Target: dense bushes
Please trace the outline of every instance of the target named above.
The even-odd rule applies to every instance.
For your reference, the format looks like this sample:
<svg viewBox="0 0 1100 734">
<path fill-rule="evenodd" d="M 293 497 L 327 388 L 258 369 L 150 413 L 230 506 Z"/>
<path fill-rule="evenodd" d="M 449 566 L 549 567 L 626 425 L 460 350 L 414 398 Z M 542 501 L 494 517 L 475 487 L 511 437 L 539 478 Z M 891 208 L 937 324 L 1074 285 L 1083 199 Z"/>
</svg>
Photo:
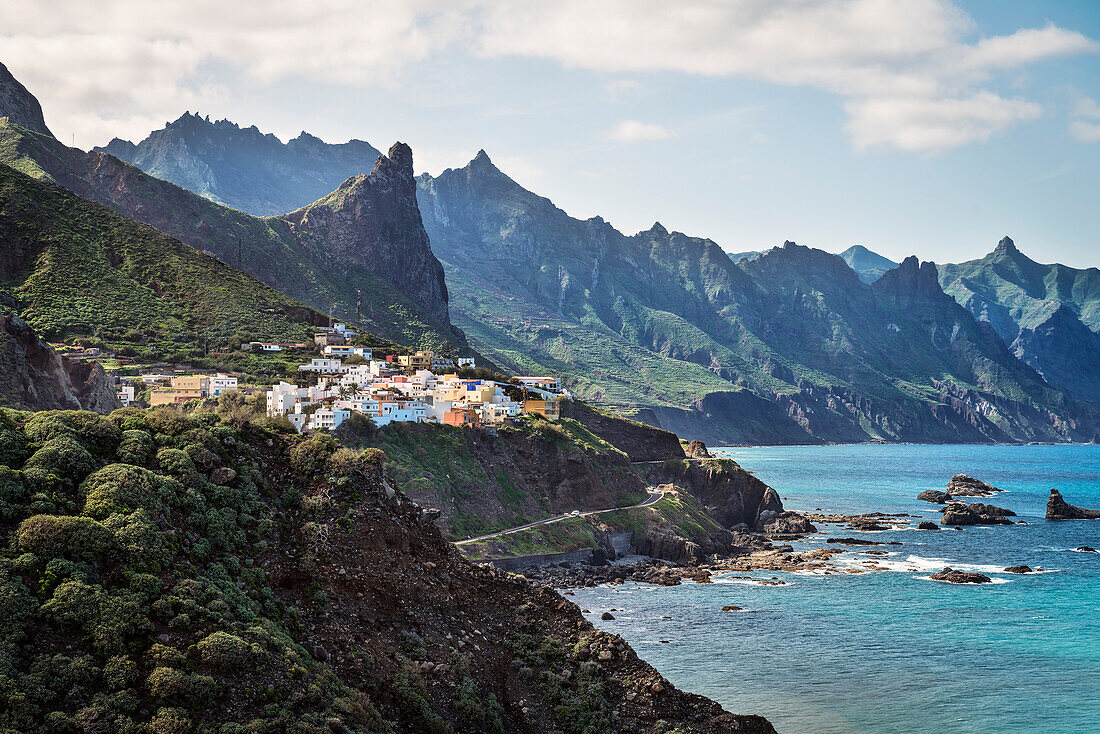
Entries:
<svg viewBox="0 0 1100 734">
<path fill-rule="evenodd" d="M 106 559 L 119 548 L 114 534 L 100 523 L 90 518 L 74 516 L 35 515 L 23 521 L 16 531 L 14 541 L 17 548 L 44 558 L 58 558 L 95 563 Z"/>
<path fill-rule="evenodd" d="M 329 435 L 288 444 L 248 422 L 228 422 L 218 414 L 122 409 L 107 417 L 68 411 L 31 414 L 0 412 L 0 470 L 0 532 L 11 544 L 0 555 L 0 732 L 105 732 L 215 734 L 286 731 L 319 732 L 384 730 L 366 699 L 356 700 L 328 667 L 313 660 L 296 645 L 290 631 L 298 613 L 282 605 L 254 554 L 280 533 L 279 518 L 300 510 L 297 498 L 377 469 L 380 453 L 343 450 Z M 232 468 L 236 476 L 216 486 L 205 475 L 216 468 Z M 272 466 L 266 479 L 259 466 Z"/>
</svg>

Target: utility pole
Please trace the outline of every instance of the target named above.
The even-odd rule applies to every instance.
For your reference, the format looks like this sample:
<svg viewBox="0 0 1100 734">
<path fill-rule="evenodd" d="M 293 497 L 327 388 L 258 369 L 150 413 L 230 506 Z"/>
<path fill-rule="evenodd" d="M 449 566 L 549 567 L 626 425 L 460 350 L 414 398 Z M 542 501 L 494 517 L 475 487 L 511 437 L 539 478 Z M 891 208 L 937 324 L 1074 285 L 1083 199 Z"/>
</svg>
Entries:
<svg viewBox="0 0 1100 734">
<path fill-rule="evenodd" d="M 362 325 L 361 310 L 361 289 L 357 289 L 357 324 Z"/>
</svg>

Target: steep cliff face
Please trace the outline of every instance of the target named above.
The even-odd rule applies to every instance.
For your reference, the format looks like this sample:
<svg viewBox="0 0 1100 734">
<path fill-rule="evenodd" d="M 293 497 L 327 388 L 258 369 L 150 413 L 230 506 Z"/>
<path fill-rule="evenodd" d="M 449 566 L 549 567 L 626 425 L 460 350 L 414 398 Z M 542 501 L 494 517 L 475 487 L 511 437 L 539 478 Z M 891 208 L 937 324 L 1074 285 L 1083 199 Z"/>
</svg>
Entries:
<svg viewBox="0 0 1100 734">
<path fill-rule="evenodd" d="M 770 487 L 740 467 L 735 461 L 727 459 L 684 459 L 636 467 L 640 474 L 651 484 L 672 484 L 695 497 L 707 510 L 710 515 L 725 528 L 743 525 L 753 528 L 763 512 L 784 510 L 778 497 Z"/>
<path fill-rule="evenodd" d="M 0 316 L 0 405 L 23 410 L 80 409 L 107 413 L 119 407 L 116 393 L 102 366 L 96 362 L 83 362 L 66 359 L 38 337 L 27 323 L 15 316 Z"/>
<path fill-rule="evenodd" d="M 136 144 L 116 138 L 107 145 L 96 149 L 132 164 L 151 175 L 190 190 L 214 201 L 257 216 L 271 216 L 291 211 L 325 196 L 348 178 L 371 169 L 380 155 L 379 151 L 364 141 L 352 140 L 342 144 L 330 144 L 304 132 L 284 144 L 272 134 L 264 134 L 254 126 L 243 128 L 227 120 L 211 121 L 196 114 L 187 113 Z"/>
<path fill-rule="evenodd" d="M 449 323 L 447 293 L 442 266 L 433 253 L 417 205 L 411 148 L 404 143 L 395 143 L 384 157 L 379 157 L 370 174 L 360 174 L 348 179 L 329 195 L 284 217 L 296 235 L 325 257 L 339 263 L 364 267 L 393 285 L 427 310 L 430 315 L 442 323 Z"/>
<path fill-rule="evenodd" d="M 571 390 L 586 400 L 613 407 L 708 444 L 915 441 L 1089 440 L 1098 432 L 1094 413 L 1069 401 L 1008 352 L 991 333 L 941 291 L 935 266 L 912 258 L 869 285 L 840 257 L 790 242 L 735 264 L 714 242 L 670 231 L 660 224 L 628 237 L 599 218 L 579 221 L 511 180 L 482 152 L 464 168 L 418 178 L 420 206 L 433 247 L 443 261 L 452 298 L 451 315 L 486 355 L 511 370 L 545 370 L 565 376 Z"/>
<path fill-rule="evenodd" d="M 4 64 L 0 63 L 0 118 L 7 118 L 12 123 L 36 133 L 52 136 L 44 121 L 42 110 L 38 101 L 10 72 Z"/>
</svg>

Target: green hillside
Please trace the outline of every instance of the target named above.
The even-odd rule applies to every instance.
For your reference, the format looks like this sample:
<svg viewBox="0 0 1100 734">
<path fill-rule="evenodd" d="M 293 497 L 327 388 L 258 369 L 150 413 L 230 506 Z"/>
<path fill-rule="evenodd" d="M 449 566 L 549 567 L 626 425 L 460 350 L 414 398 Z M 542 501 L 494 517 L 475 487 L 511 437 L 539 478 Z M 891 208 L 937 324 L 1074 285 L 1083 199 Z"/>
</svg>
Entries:
<svg viewBox="0 0 1100 734">
<path fill-rule="evenodd" d="M 413 292 L 407 292 L 383 278 L 367 264 L 338 261 L 303 239 L 292 222 L 280 217 L 257 217 L 219 204 L 148 174 L 105 153 L 88 153 L 65 146 L 51 136 L 31 132 L 0 119 L 0 162 L 41 180 L 54 182 L 85 198 L 97 201 L 127 216 L 149 224 L 197 250 L 208 253 L 318 311 L 349 322 L 356 319 L 357 291 L 362 293 L 362 324 L 373 333 L 400 343 L 429 348 L 447 345 L 460 349 L 466 347 L 464 338 L 428 311 Z"/>
<path fill-rule="evenodd" d="M 321 324 L 321 315 L 252 278 L 145 225 L 133 221 L 49 183 L 35 180 L 5 165 L 0 165 L 0 295 L 6 310 L 18 313 L 47 339 L 59 340 L 79 336 L 96 336 L 111 342 L 155 343 L 163 351 L 196 351 L 206 343 L 216 343 L 240 331 L 266 340 L 309 341 L 312 324 Z"/>
</svg>

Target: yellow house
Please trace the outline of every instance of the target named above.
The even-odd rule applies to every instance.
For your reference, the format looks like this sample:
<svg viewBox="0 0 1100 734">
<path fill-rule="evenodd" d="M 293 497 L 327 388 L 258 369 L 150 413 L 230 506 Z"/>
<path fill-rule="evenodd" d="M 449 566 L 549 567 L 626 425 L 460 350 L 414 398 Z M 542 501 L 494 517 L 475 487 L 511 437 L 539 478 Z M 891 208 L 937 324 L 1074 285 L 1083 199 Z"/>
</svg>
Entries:
<svg viewBox="0 0 1100 734">
<path fill-rule="evenodd" d="M 404 355 L 398 356 L 398 364 L 403 367 L 411 371 L 423 369 L 430 369 L 433 355 L 433 351 L 418 351 L 411 355 Z"/>
<path fill-rule="evenodd" d="M 556 420 L 560 418 L 560 399 L 527 399 L 524 404 L 524 412 L 540 414 L 550 420 Z"/>
<path fill-rule="evenodd" d="M 149 401 L 151 406 L 166 405 L 176 404 L 176 390 L 169 388 L 155 388 L 151 391 Z"/>
<path fill-rule="evenodd" d="M 174 377 L 171 382 L 173 390 L 175 391 L 178 402 L 205 397 L 209 397 L 209 378 L 201 375 L 186 376 Z"/>
</svg>

